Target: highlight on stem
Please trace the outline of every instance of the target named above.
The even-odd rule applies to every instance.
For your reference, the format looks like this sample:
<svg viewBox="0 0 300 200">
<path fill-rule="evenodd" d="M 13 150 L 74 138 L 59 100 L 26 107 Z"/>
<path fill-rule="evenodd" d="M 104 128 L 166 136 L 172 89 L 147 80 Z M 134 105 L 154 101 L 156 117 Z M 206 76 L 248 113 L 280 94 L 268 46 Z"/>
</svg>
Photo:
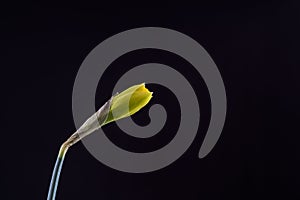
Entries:
<svg viewBox="0 0 300 200">
<path fill-rule="evenodd" d="M 85 137 L 101 127 L 109 123 L 132 115 L 148 104 L 152 97 L 152 93 L 145 87 L 145 83 L 141 83 L 143 84 L 135 85 L 116 95 L 112 97 L 95 113 L 91 117 L 87 119 L 85 123 L 73 134 L 61 145 L 57 159 L 54 168 L 48 194 L 47 200 L 53 200 L 55 199 L 58 183 L 62 166 L 67 150 L 73 145 Z"/>
</svg>

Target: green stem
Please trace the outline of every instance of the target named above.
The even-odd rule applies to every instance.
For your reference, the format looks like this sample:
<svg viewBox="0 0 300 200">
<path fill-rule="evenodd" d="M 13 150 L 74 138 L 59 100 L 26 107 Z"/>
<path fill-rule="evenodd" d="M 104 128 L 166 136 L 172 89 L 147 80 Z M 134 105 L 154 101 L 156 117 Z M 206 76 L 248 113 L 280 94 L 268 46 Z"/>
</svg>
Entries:
<svg viewBox="0 0 300 200">
<path fill-rule="evenodd" d="M 68 144 L 70 143 L 65 142 L 61 147 L 57 158 L 56 163 L 54 167 L 54 168 L 50 185 L 49 189 L 48 194 L 47 200 L 55 200 L 56 193 L 59 180 L 60 174 L 62 167 L 65 156 L 68 149 L 70 145 Z"/>
</svg>

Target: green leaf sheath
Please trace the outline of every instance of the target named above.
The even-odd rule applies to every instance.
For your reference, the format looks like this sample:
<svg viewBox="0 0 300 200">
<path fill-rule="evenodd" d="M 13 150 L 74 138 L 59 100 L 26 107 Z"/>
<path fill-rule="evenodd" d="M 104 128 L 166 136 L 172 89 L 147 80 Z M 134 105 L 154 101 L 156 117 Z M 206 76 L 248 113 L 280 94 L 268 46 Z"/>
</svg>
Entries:
<svg viewBox="0 0 300 200">
<path fill-rule="evenodd" d="M 61 147 L 56 161 L 54 169 L 52 175 L 50 186 L 49 188 L 47 200 L 55 200 L 57 188 L 59 180 L 60 174 L 62 167 L 65 156 L 68 149 L 68 146 L 64 143 Z"/>
</svg>

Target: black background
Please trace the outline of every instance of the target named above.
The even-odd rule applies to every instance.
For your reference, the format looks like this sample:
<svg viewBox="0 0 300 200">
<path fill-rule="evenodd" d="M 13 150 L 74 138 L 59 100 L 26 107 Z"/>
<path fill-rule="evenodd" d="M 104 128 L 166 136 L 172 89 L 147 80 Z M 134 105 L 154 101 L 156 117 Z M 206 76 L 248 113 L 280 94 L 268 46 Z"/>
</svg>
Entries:
<svg viewBox="0 0 300 200">
<path fill-rule="evenodd" d="M 129 68 L 141 63 L 157 61 L 185 71 L 201 99 L 201 128 L 194 143 L 182 157 L 168 167 L 151 173 L 141 174 L 132 174 L 116 171 L 100 163 L 89 154 L 82 144 L 78 144 L 68 151 L 58 189 L 57 199 L 234 199 L 267 199 L 277 197 L 283 199 L 300 199 L 299 152 L 299 88 L 300 3 L 296 1 L 281 2 L 200 4 L 195 6 L 175 5 L 171 2 L 163 5 L 146 2 L 142 5 L 127 6 L 116 4 L 110 7 L 104 4 L 92 5 L 87 3 L 63 5 L 31 4 L 17 4 L 2 6 L 0 23 L 1 29 L 1 97 L 2 101 L 1 146 L 1 199 L 46 199 L 48 188 L 53 167 L 60 144 L 75 130 L 72 114 L 72 90 L 77 72 L 83 60 L 94 47 L 110 36 L 129 29 L 147 26 L 156 26 L 174 29 L 188 35 L 199 42 L 209 53 L 217 65 L 225 83 L 228 102 L 228 109 L 226 123 L 220 139 L 211 153 L 203 159 L 198 159 L 197 155 L 205 132 L 209 117 L 209 98 L 204 82 L 191 71 L 182 69 L 188 67 L 188 63 L 164 52 L 149 50 L 133 52 L 122 57 L 112 64 L 99 88 L 105 85 L 109 85 L 108 89 L 101 92 L 109 94 L 116 78 L 125 72 L 118 69 L 123 65 Z M 162 146 L 172 139 L 176 125 L 170 126 L 154 140 L 150 141 L 133 141 L 121 132 L 119 138 L 117 128 L 113 124 L 104 128 L 107 134 L 111 132 L 110 139 L 124 148 L 139 152 Z M 172 98 L 172 93 L 162 87 L 149 85 L 157 93 L 152 102 L 160 102 L 178 110 L 177 101 Z M 135 121 L 141 125 L 149 123 L 147 112 L 150 105 L 134 117 Z M 105 100 L 97 92 L 95 108 L 99 108 Z M 177 124 L 177 114 L 168 116 L 169 123 Z M 173 99 L 168 102 L 164 98 Z"/>
</svg>

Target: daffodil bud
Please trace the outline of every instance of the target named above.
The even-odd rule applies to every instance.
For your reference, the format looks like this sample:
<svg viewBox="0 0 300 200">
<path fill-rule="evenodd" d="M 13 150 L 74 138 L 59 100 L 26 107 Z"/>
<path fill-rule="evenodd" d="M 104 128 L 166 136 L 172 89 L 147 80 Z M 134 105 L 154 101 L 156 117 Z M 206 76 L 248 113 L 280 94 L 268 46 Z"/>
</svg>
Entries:
<svg viewBox="0 0 300 200">
<path fill-rule="evenodd" d="M 66 142 L 66 146 L 71 146 L 76 143 L 80 140 L 93 132 L 98 129 L 102 126 L 109 123 L 132 115 L 138 111 L 142 108 L 149 102 L 152 97 L 152 93 L 146 88 L 144 83 L 137 85 L 133 86 L 122 92 L 114 96 L 108 101 L 95 113 L 89 118 L 86 121 Z"/>
<path fill-rule="evenodd" d="M 152 92 L 151 92 L 146 88 L 144 83 L 141 84 L 133 86 L 122 92 L 113 97 L 109 113 L 107 118 L 103 125 L 112 122 L 132 115 L 138 111 L 142 108 L 149 102 L 152 97 Z"/>
</svg>

